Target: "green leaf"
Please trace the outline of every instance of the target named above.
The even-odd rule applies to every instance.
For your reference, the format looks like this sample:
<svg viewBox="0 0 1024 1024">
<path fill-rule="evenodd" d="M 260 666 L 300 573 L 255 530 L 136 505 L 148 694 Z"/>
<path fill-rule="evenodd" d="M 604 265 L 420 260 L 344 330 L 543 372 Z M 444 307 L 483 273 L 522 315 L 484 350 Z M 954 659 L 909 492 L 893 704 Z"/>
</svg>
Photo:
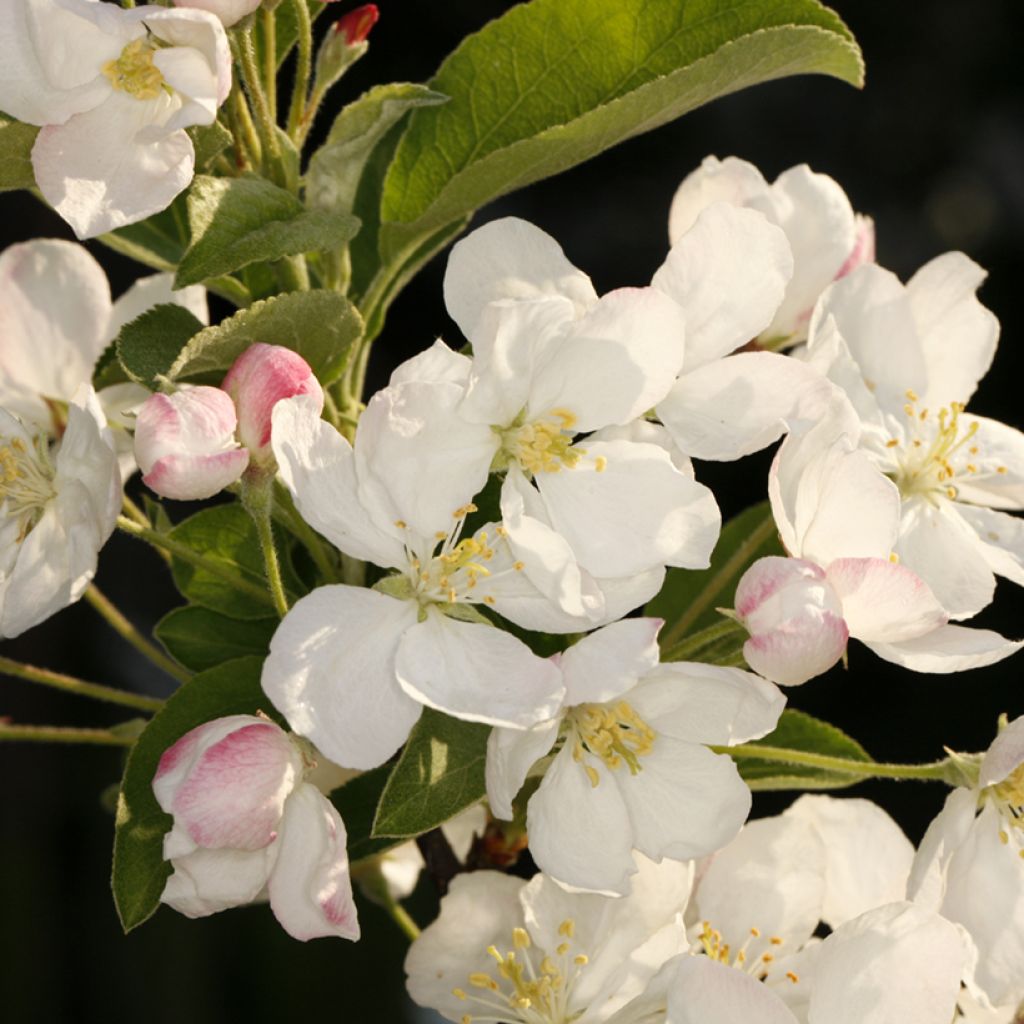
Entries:
<svg viewBox="0 0 1024 1024">
<path fill-rule="evenodd" d="M 177 525 L 170 533 L 171 538 L 187 546 L 206 559 L 217 563 L 259 590 L 267 591 L 261 551 L 253 522 L 239 503 L 231 503 L 202 510 Z M 238 590 L 220 576 L 175 557 L 172 562 L 172 573 L 177 588 L 189 601 L 234 619 L 253 620 L 266 618 L 273 611 L 269 591 L 265 600 Z M 301 585 L 292 576 L 284 580 L 285 588 L 292 600 L 303 591 Z"/>
<path fill-rule="evenodd" d="M 34 188 L 36 184 L 31 159 L 31 153 L 39 128 L 35 126 L 24 124 L 0 113 L 0 191 Z"/>
<path fill-rule="evenodd" d="M 191 605 L 172 610 L 158 623 L 153 631 L 170 655 L 186 668 L 196 672 L 202 672 L 229 660 L 247 655 L 266 656 L 271 638 L 279 623 L 276 617 L 253 620 L 234 619 L 203 607 Z"/>
<path fill-rule="evenodd" d="M 218 120 L 209 125 L 194 126 L 187 129 L 195 149 L 195 165 L 197 169 L 205 169 L 219 155 L 233 143 L 233 137 L 230 131 Z"/>
<path fill-rule="evenodd" d="M 783 712 L 775 731 L 752 744 L 821 754 L 869 763 L 873 760 L 861 744 L 831 724 L 794 709 L 788 709 Z M 741 775 L 754 790 L 818 789 L 843 788 L 863 781 L 863 777 L 805 765 L 741 757 L 736 763 Z"/>
<path fill-rule="evenodd" d="M 288 347 L 303 356 L 323 385 L 338 380 L 346 367 L 353 343 L 361 336 L 363 325 L 359 313 L 347 299 L 335 292 L 323 290 L 286 293 L 256 302 L 216 326 L 200 331 L 181 352 L 168 374 L 171 379 L 187 379 L 209 373 L 226 371 L 241 352 L 254 342 L 261 341 Z"/>
<path fill-rule="evenodd" d="M 342 110 L 336 119 L 324 144 L 311 158 L 306 177 L 306 201 L 310 207 L 351 214 L 354 207 L 356 192 L 368 161 L 377 146 L 400 119 L 415 107 L 434 106 L 446 102 L 447 97 L 418 84 L 392 83 L 375 87 Z"/>
<path fill-rule="evenodd" d="M 180 194 L 168 208 L 139 222 L 99 236 L 97 240 L 117 252 L 160 272 L 172 272 L 180 260 L 188 242 L 187 224 L 185 214 L 186 197 Z"/>
<path fill-rule="evenodd" d="M 126 933 L 144 922 L 156 911 L 166 880 L 172 871 L 162 855 L 163 837 L 172 824 L 172 818 L 161 810 L 152 792 L 151 784 L 162 754 L 189 730 L 200 724 L 221 716 L 274 711 L 260 686 L 261 659 L 249 657 L 233 660 L 196 676 L 179 688 L 149 722 L 129 754 L 117 803 L 112 880 L 113 895 L 122 926 Z"/>
<path fill-rule="evenodd" d="M 452 98 L 444 107 L 414 113 L 388 174 L 382 208 L 384 250 L 392 258 L 414 242 L 504 194 L 567 169 L 631 137 L 660 126 L 709 101 L 752 84 L 798 73 L 825 73 L 859 86 L 864 75 L 860 51 L 838 15 L 812 0 L 535 0 L 515 7 L 468 39 L 446 60 L 428 85 Z"/>
<path fill-rule="evenodd" d="M 735 517 L 724 526 L 712 556 L 710 568 L 702 571 L 670 569 L 660 593 L 645 606 L 644 615 L 663 618 L 665 622 L 659 640 L 663 651 L 669 651 L 682 639 L 720 622 L 722 617 L 715 611 L 716 607 L 732 607 L 737 583 L 744 572 L 756 559 L 769 555 L 783 555 L 784 551 L 777 535 L 768 502 L 762 502 Z"/>
<path fill-rule="evenodd" d="M 188 196 L 188 217 L 192 242 L 182 258 L 175 279 L 175 287 L 180 288 L 235 271 L 250 264 L 313 251 L 338 248 L 356 234 L 359 224 L 357 218 L 341 214 L 307 211 L 296 196 L 261 178 L 219 178 L 197 175 Z"/>
<path fill-rule="evenodd" d="M 352 863 L 383 852 L 397 845 L 404 840 L 392 838 L 381 839 L 372 837 L 372 826 L 380 798 L 392 769 L 392 765 L 386 764 L 367 772 L 362 773 L 331 792 L 329 797 L 341 816 L 346 828 L 348 857 Z"/>
<path fill-rule="evenodd" d="M 373 825 L 372 837 L 412 837 L 433 829 L 481 799 L 485 794 L 484 770 L 487 744 L 490 728 L 485 725 L 458 720 L 426 707 L 385 786 Z"/>
<path fill-rule="evenodd" d="M 119 333 L 115 342 L 119 361 L 129 378 L 153 390 L 157 388 L 190 339 L 203 329 L 203 325 L 191 312 L 177 304 L 167 303 L 155 306 L 124 326 Z"/>
</svg>

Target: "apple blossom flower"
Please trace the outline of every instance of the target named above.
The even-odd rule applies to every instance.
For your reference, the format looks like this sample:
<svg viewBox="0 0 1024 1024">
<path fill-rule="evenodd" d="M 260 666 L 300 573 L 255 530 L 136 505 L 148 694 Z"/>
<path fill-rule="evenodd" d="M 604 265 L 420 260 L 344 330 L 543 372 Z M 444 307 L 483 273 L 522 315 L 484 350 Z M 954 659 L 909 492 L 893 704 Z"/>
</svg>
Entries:
<svg viewBox="0 0 1024 1024">
<path fill-rule="evenodd" d="M 486 772 L 488 798 L 495 817 L 512 819 L 512 802 L 534 764 L 561 745 L 526 808 L 531 855 L 544 872 L 569 887 L 612 894 L 628 892 L 636 850 L 648 858 L 686 860 L 718 850 L 736 834 L 750 811 L 751 794 L 728 756 L 711 752 L 704 744 L 737 744 L 765 735 L 775 727 L 786 700 L 774 685 L 738 669 L 686 663 L 658 664 L 657 634 L 661 620 L 627 619 L 592 633 L 559 656 L 566 694 L 556 714 L 528 730 L 494 729 L 489 739 Z"/>
<path fill-rule="evenodd" d="M 447 308 L 474 347 L 458 414 L 471 423 L 488 425 L 494 433 L 493 470 L 506 473 L 502 496 L 504 524 L 530 579 L 571 615 L 584 616 L 588 598 L 583 577 L 622 579 L 662 570 L 666 565 L 694 568 L 706 567 L 720 528 L 720 515 L 711 493 L 676 465 L 662 446 L 631 437 L 606 438 L 601 431 L 626 426 L 665 397 L 683 363 L 685 325 L 678 305 L 654 288 L 620 289 L 599 298 L 588 277 L 572 265 L 552 237 L 525 221 L 509 218 L 487 224 L 456 244 L 449 259 L 444 285 Z M 522 503 L 527 521 L 518 528 L 508 507 Z M 599 594 L 590 627 L 602 621 Z"/>
<path fill-rule="evenodd" d="M 231 56 L 222 24 L 212 13 L 192 8 L 165 9 L 151 5 L 128 9 L 93 0 L 1 0 L 0 12 L 5 28 L 0 41 L 0 109 L 25 123 L 43 126 L 32 149 L 33 172 L 42 195 L 81 238 L 89 238 L 138 221 L 167 207 L 193 180 L 195 152 L 186 127 L 212 124 L 231 87 Z"/>
<path fill-rule="evenodd" d="M 260 7 L 262 0 L 172 0 L 175 6 L 181 8 L 192 8 L 206 11 L 216 16 L 225 28 L 229 28 Z"/>
<path fill-rule="evenodd" d="M 710 155 L 684 179 L 673 197 L 669 218 L 669 239 L 673 246 L 691 227 L 707 206 L 719 201 L 758 211 L 785 233 L 793 255 L 793 274 L 786 287 L 784 296 L 770 323 L 757 336 L 766 343 L 803 341 L 817 299 L 833 280 L 843 276 L 863 263 L 875 261 L 873 220 L 854 212 L 845 193 L 835 180 L 824 174 L 813 172 L 806 164 L 790 167 L 770 185 L 755 166 L 734 156 L 722 160 Z"/>
<path fill-rule="evenodd" d="M 1024 875 L 1024 716 L 1005 725 L 981 760 L 975 785 L 957 787 L 947 798 L 944 807 L 929 827 L 920 845 L 908 885 L 908 896 L 965 928 L 978 950 L 977 962 L 967 986 L 990 1007 L 1024 1002 Z"/>
<path fill-rule="evenodd" d="M 58 442 L 0 408 L 0 637 L 13 638 L 79 599 L 96 572 L 98 553 L 114 529 L 122 501 L 121 479 L 113 444 L 94 391 L 84 384 L 68 403 L 66 426 Z"/>
<path fill-rule="evenodd" d="M 19 417 L 23 423 L 57 438 L 63 428 L 63 409 L 81 385 L 90 383 L 97 360 L 121 327 L 157 304 L 176 302 L 205 323 L 208 319 L 205 289 L 198 285 L 172 292 L 172 275 L 158 274 L 139 279 L 113 304 L 105 272 L 83 246 L 57 239 L 37 239 L 8 247 L 0 256 L 0 333 L 5 341 L 0 356 L 0 406 Z M 135 470 L 129 431 L 134 412 L 150 394 L 142 386 L 126 382 L 101 389 L 97 396 L 110 425 L 125 480 Z"/>
<path fill-rule="evenodd" d="M 207 722 L 190 730 L 163 753 L 152 786 L 160 807 L 173 817 L 173 828 L 164 836 L 163 852 L 174 868 L 160 899 L 188 917 L 201 917 L 268 896 L 273 914 L 288 933 L 301 941 L 329 935 L 358 940 L 359 928 L 351 889 L 344 823 L 331 803 L 305 777 L 313 766 L 311 754 L 268 719 L 237 714 Z"/>
<path fill-rule="evenodd" d="M 408 992 L 419 1005 L 434 1009 L 453 1022 L 500 1021 L 512 1024 L 600 1024 L 641 990 L 661 965 L 680 950 L 685 941 L 678 917 L 685 905 L 692 875 L 692 866 L 667 861 L 658 866 L 641 858 L 629 893 L 618 900 L 593 894 L 571 894 L 541 873 L 528 882 L 489 870 L 457 875 L 442 902 L 439 916 L 412 945 L 405 959 Z"/>
<path fill-rule="evenodd" d="M 752 635 L 743 650 L 752 668 L 785 685 L 801 683 L 832 666 L 844 653 L 848 636 L 856 637 L 880 657 L 916 671 L 949 673 L 993 663 L 1013 654 L 1022 645 L 991 631 L 948 624 L 948 614 L 925 580 L 899 561 L 898 547 L 901 524 L 901 501 L 897 485 L 881 473 L 868 452 L 855 447 L 856 415 L 846 398 L 838 391 L 828 413 L 815 427 L 801 434 L 789 434 L 778 452 L 770 474 L 769 493 L 776 525 L 791 559 L 765 558 L 750 568 L 737 589 L 737 615 Z"/>
<path fill-rule="evenodd" d="M 463 390 L 453 383 L 409 381 L 386 388 L 371 399 L 359 422 L 354 447 L 320 417 L 315 402 L 306 395 L 278 403 L 274 410 L 272 444 L 282 478 L 304 519 L 346 554 L 398 572 L 371 589 L 346 585 L 322 586 L 298 601 L 277 628 L 263 672 L 263 689 L 296 732 L 312 740 L 332 760 L 348 768 L 371 768 L 386 761 L 403 743 L 425 704 L 462 719 L 523 729 L 551 716 L 563 696 L 559 670 L 509 633 L 494 627 L 469 606 L 495 604 L 504 586 L 519 587 L 523 567 L 514 561 L 494 524 L 462 537 L 465 520 L 475 509 L 471 501 L 485 483 L 490 458 L 474 458 L 474 452 L 492 450 L 492 434 L 487 426 L 469 427 L 452 414 Z"/>
<path fill-rule="evenodd" d="M 238 357 L 226 375 L 221 388 L 205 386 L 183 386 L 176 394 L 151 394 L 137 414 L 135 430 L 135 451 L 145 484 L 162 496 L 179 500 L 206 499 L 239 479 L 247 469 L 262 473 L 274 467 L 271 446 L 271 414 L 278 401 L 298 395 L 307 395 L 319 416 L 324 400 L 322 388 L 306 361 L 291 349 L 255 342 Z"/>
<path fill-rule="evenodd" d="M 975 614 L 991 602 L 997 574 L 1024 585 L 1024 531 L 1019 520 L 1004 511 L 1024 509 L 1024 435 L 1000 423 L 968 413 L 965 407 L 995 354 L 999 329 L 997 320 L 975 297 L 985 272 L 962 253 L 950 252 L 930 261 L 904 287 L 894 275 L 876 265 L 863 266 L 830 287 L 822 296 L 812 321 L 805 358 L 844 391 L 856 412 L 857 428 L 850 432 L 851 438 L 897 486 L 901 500 L 900 531 L 894 549 L 902 562 L 923 578 L 954 620 Z"/>
</svg>

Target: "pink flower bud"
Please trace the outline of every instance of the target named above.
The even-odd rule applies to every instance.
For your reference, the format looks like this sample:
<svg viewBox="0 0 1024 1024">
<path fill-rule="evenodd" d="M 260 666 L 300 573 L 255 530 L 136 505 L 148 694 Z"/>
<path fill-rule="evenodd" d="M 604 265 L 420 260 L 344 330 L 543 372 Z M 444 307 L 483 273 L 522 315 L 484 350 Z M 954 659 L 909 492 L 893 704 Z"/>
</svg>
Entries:
<svg viewBox="0 0 1024 1024">
<path fill-rule="evenodd" d="M 821 568 L 810 562 L 795 558 L 767 557 L 756 561 L 742 577 L 736 591 L 736 616 L 751 634 L 744 646 L 744 656 L 752 669 L 766 678 L 783 685 L 798 685 L 824 672 L 837 662 L 845 650 L 849 636 L 840 601 Z"/>
<path fill-rule="evenodd" d="M 162 809 L 173 816 L 173 826 L 164 838 L 164 855 L 175 868 L 160 899 L 191 918 L 254 901 L 268 892 L 272 911 L 288 933 L 301 940 L 328 935 L 357 939 L 360 932 L 351 890 L 344 826 L 336 810 L 316 787 L 303 781 L 308 765 L 298 746 L 275 724 L 257 716 L 235 715 L 208 722 L 188 732 L 164 753 L 153 781 L 153 792 Z"/>
<path fill-rule="evenodd" d="M 211 13 L 217 16 L 225 27 L 231 27 L 244 17 L 254 11 L 260 6 L 261 0 L 174 0 L 175 6 L 197 8 Z"/>
<path fill-rule="evenodd" d="M 279 346 L 255 343 L 237 358 L 224 379 L 222 387 L 234 401 L 238 415 L 238 436 L 256 461 L 265 461 L 270 458 L 271 416 L 274 407 L 278 401 L 298 395 L 310 395 L 318 401 L 318 410 L 323 408 L 323 391 L 307 362 L 292 350 Z"/>
<path fill-rule="evenodd" d="M 365 42 L 371 30 L 379 19 L 379 10 L 375 4 L 367 4 L 352 10 L 341 17 L 333 27 L 334 32 L 344 37 L 347 44 L 353 46 Z"/>
<path fill-rule="evenodd" d="M 135 457 L 147 486 L 161 496 L 179 500 L 196 500 L 208 498 L 239 478 L 248 465 L 249 453 L 240 447 L 235 438 L 237 419 L 235 408 L 229 396 L 219 388 L 201 386 L 183 389 L 171 395 L 153 394 L 142 406 L 137 416 L 135 432 Z"/>
</svg>

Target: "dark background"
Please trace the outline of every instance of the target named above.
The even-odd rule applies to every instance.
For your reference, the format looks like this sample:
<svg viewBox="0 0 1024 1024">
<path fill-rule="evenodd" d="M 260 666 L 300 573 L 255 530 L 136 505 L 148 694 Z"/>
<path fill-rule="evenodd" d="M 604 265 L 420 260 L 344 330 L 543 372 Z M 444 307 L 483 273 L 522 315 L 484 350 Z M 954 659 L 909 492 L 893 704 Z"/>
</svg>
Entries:
<svg viewBox="0 0 1024 1024">
<path fill-rule="evenodd" d="M 770 84 L 722 100 L 560 177 L 493 204 L 476 221 L 512 213 L 532 220 L 553 234 L 601 290 L 646 283 L 665 255 L 667 209 L 676 184 L 708 154 L 738 155 L 756 163 L 769 179 L 801 160 L 838 178 L 857 208 L 877 219 L 879 261 L 906 279 L 922 262 L 949 248 L 962 248 L 991 272 L 981 297 L 1002 321 L 1004 343 L 971 408 L 1019 427 L 1024 420 L 1019 391 L 1024 314 L 1019 298 L 1024 266 L 1024 81 L 1019 63 L 1024 11 L 1010 0 L 965 4 L 960 0 L 890 3 L 836 0 L 867 55 L 868 81 L 862 94 L 828 78 L 806 77 Z M 100 796 L 118 778 L 120 754 L 109 749 L 0 746 L 4 799 L 0 823 L 0 1004 L 8 1021 L 208 1022 L 292 1020 L 314 1012 L 347 1023 L 416 1021 L 402 993 L 402 939 L 376 907 L 361 910 L 365 938 L 355 946 L 327 940 L 303 946 L 286 937 L 265 908 L 249 908 L 191 923 L 166 909 L 127 939 L 121 935 L 108 891 L 112 819 Z M 854 645 L 849 667 L 790 692 L 791 705 L 832 720 L 862 740 L 877 759 L 915 761 L 940 757 L 944 743 L 966 751 L 987 747 L 999 712 L 1022 712 L 1019 657 L 992 668 L 948 677 L 918 677 L 895 669 Z M 340 87 L 337 103 L 382 80 L 425 80 L 459 39 L 511 5 L 490 0 L 450 0 L 446 4 L 384 0 L 369 54 Z M 0 654 L 164 696 L 172 684 L 131 651 L 82 604 L 0 648 Z M 375 386 L 402 354 L 427 346 L 437 335 L 461 343 L 440 299 L 443 257 L 427 268 L 396 303 L 373 360 Z M 177 602 L 160 562 L 137 544 L 116 536 L 103 552 L 97 584 L 147 628 Z M 1 680 L 0 713 L 16 721 L 87 725 L 114 722 L 119 714 L 15 680 Z M 945 795 L 938 785 L 870 783 L 851 791 L 880 801 L 917 841 Z M 763 454 L 736 466 L 699 466 L 698 475 L 714 489 L 726 517 L 763 497 L 769 457 Z M 4 244 L 39 236 L 71 237 L 65 225 L 23 193 L 0 196 Z M 1001 582 L 995 605 L 980 621 L 1012 635 L 1024 634 L 1021 593 Z M 119 294 L 140 270 L 93 244 Z M 757 796 L 754 813 L 776 813 L 790 798 Z M 412 910 L 429 920 L 431 897 L 424 888 Z"/>
</svg>

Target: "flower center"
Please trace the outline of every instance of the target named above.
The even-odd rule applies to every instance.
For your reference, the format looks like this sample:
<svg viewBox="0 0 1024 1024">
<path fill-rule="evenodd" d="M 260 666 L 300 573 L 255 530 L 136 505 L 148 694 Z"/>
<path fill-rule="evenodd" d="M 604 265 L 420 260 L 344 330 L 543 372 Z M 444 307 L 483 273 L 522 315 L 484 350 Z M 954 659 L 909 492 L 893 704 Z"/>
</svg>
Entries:
<svg viewBox="0 0 1024 1024">
<path fill-rule="evenodd" d="M 102 66 L 102 73 L 108 78 L 114 90 L 123 91 L 140 100 L 150 100 L 158 98 L 166 84 L 162 74 L 153 61 L 153 55 L 156 49 L 147 38 L 139 38 L 127 44 L 117 59 L 109 61 Z"/>
<path fill-rule="evenodd" d="M 560 472 L 562 468 L 574 468 L 586 453 L 584 449 L 573 447 L 573 428 L 577 420 L 576 414 L 564 409 L 552 409 L 549 413 L 529 422 L 524 422 L 524 413 L 509 427 L 498 431 L 502 444 L 493 466 L 495 470 L 505 469 L 512 464 L 517 464 L 528 474 Z"/>
<path fill-rule="evenodd" d="M 657 734 L 626 701 L 620 701 L 614 705 L 585 704 L 573 709 L 567 717 L 575 734 L 572 757 L 582 764 L 593 787 L 599 785 L 600 777 L 596 768 L 584 760 L 586 754 L 595 755 L 613 772 L 625 763 L 631 775 L 637 775 L 642 769 L 641 758 L 652 751 Z"/>
<path fill-rule="evenodd" d="M 762 981 L 766 979 L 777 956 L 777 952 L 784 942 L 783 938 L 776 936 L 767 937 L 767 947 L 760 953 L 754 956 L 750 948 L 752 944 L 759 946 L 763 945 L 761 931 L 755 927 L 751 928 L 745 940 L 739 948 L 734 950 L 730 944 L 725 942 L 720 932 L 713 928 L 709 921 L 703 921 L 697 940 L 697 946 L 691 951 L 697 953 L 702 952 L 710 958 L 724 965 L 738 968 Z M 784 976 L 792 983 L 796 984 L 800 979 L 794 971 L 787 971 Z"/>
<path fill-rule="evenodd" d="M 0 502 L 7 517 L 15 519 L 19 523 L 18 542 L 22 542 L 41 517 L 46 506 L 55 496 L 54 478 L 55 470 L 50 458 L 48 438 L 41 435 L 29 446 L 21 438 L 15 437 L 7 440 L 0 449 Z"/>
<path fill-rule="evenodd" d="M 571 918 L 561 922 L 558 930 L 561 941 L 552 955 L 536 950 L 525 928 L 517 927 L 512 930 L 512 948 L 503 955 L 494 944 L 486 952 L 495 960 L 496 968 L 491 972 L 474 972 L 468 976 L 468 989 L 455 988 L 452 993 L 470 1007 L 481 1008 L 462 1016 L 460 1024 L 499 1022 L 503 1024 L 569 1024 L 580 1016 L 582 1011 L 570 1013 L 568 1007 L 570 994 L 589 958 L 583 953 L 572 953 L 575 923 Z"/>
<path fill-rule="evenodd" d="M 892 437 L 885 445 L 896 462 L 896 468 L 889 474 L 905 499 L 920 494 L 930 498 L 940 494 L 954 501 L 959 493 L 954 483 L 958 476 L 982 477 L 994 472 L 1001 475 L 1007 472 L 1006 466 L 982 464 L 979 447 L 973 442 L 979 427 L 977 420 L 965 423 L 963 417 L 965 406 L 956 401 L 934 413 L 927 408 L 918 408 L 919 398 L 913 390 L 907 390 L 904 411 L 908 418 L 908 425 L 902 437 Z"/>
<path fill-rule="evenodd" d="M 987 790 L 987 795 L 995 801 L 1004 822 L 1015 831 L 1021 844 L 1018 850 L 1019 856 L 1024 860 L 1024 764 L 1021 764 L 1002 781 Z M 1004 845 L 1009 845 L 1011 834 L 1006 828 L 1000 830 L 1000 838 Z"/>
</svg>

